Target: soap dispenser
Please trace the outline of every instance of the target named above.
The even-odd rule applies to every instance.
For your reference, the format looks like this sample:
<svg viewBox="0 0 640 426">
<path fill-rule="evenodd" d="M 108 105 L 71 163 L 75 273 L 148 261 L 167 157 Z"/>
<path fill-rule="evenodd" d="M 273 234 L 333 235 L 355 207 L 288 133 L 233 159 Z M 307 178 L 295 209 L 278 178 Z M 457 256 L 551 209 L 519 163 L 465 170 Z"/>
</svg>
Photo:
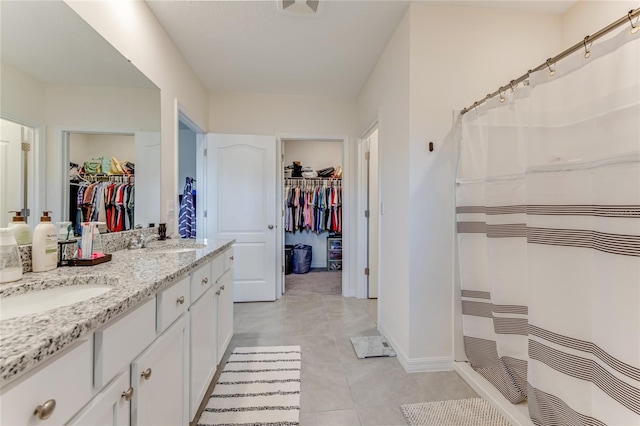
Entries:
<svg viewBox="0 0 640 426">
<path fill-rule="evenodd" d="M 32 266 L 33 272 L 43 272 L 57 268 L 58 255 L 57 232 L 56 228 L 51 221 L 48 211 L 44 211 L 40 222 L 35 228 L 33 236 L 32 251 Z"/>
<path fill-rule="evenodd" d="M 11 228 L 16 241 L 17 245 L 24 245 L 31 244 L 32 240 L 32 236 L 30 227 L 25 221 L 25 217 L 23 217 L 20 211 L 9 211 L 9 213 L 15 213 L 11 221 L 8 225 L 9 228 Z"/>
<path fill-rule="evenodd" d="M 22 269 L 21 260 L 16 242 L 11 228 L 0 228 L 0 283 L 15 281 L 22 279 Z"/>
</svg>

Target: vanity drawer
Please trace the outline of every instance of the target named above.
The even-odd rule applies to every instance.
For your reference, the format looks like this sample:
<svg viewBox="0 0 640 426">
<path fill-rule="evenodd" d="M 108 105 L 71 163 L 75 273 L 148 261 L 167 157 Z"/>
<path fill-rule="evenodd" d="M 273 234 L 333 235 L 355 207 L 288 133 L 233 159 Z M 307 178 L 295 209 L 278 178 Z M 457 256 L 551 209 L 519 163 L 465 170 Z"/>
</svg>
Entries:
<svg viewBox="0 0 640 426">
<path fill-rule="evenodd" d="M 211 276 L 211 263 L 206 263 L 206 264 L 197 269 L 191 273 L 191 302 L 193 303 L 213 285 L 214 280 Z"/>
<path fill-rule="evenodd" d="M 170 325 L 181 315 L 187 311 L 190 305 L 190 277 L 186 276 L 170 287 L 157 294 L 157 330 L 158 334 L 164 331 Z"/>
<path fill-rule="evenodd" d="M 217 282 L 218 280 L 223 274 L 225 270 L 225 258 L 224 254 L 220 254 L 214 258 L 211 262 L 211 275 L 214 282 Z"/>
<path fill-rule="evenodd" d="M 92 385 L 92 367 L 91 340 L 84 340 L 73 348 L 57 356 L 53 361 L 34 371 L 17 382 L 15 387 L 7 386 L 0 398 L 1 409 L 0 421 L 1 425 L 19 425 L 64 424 L 91 399 L 93 394 Z M 52 401 L 56 401 L 49 419 L 43 421 L 34 414 L 36 407 L 46 410 L 53 405 Z"/>
<path fill-rule="evenodd" d="M 224 270 L 226 271 L 232 268 L 234 263 L 234 252 L 233 248 L 230 248 L 225 251 L 223 255 L 225 259 L 224 262 L 225 267 Z"/>
<path fill-rule="evenodd" d="M 108 326 L 94 332 L 94 387 L 102 388 L 149 345 L 156 338 L 156 305 L 154 299 L 150 299 L 141 306 Z"/>
</svg>

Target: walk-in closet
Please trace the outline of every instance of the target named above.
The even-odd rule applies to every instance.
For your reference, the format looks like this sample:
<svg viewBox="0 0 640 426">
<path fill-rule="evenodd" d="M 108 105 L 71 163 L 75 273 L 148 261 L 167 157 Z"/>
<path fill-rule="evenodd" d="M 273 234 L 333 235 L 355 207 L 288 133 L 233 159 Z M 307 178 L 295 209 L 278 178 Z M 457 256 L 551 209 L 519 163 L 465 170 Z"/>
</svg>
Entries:
<svg viewBox="0 0 640 426">
<path fill-rule="evenodd" d="M 343 261 L 347 258 L 343 254 L 342 235 L 344 224 L 342 214 L 343 187 L 342 183 L 343 141 L 289 140 L 284 140 L 283 145 L 283 235 L 285 247 L 285 293 L 294 294 L 300 293 L 341 294 Z"/>
</svg>

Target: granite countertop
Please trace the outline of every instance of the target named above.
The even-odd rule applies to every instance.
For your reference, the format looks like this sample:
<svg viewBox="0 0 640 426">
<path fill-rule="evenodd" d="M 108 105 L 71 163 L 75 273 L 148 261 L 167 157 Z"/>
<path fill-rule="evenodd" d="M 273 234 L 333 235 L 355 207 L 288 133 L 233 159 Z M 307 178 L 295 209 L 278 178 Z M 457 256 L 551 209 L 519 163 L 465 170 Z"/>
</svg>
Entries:
<svg viewBox="0 0 640 426">
<path fill-rule="evenodd" d="M 112 255 L 112 261 L 89 267 L 61 267 L 48 272 L 24 274 L 22 280 L 0 285 L 0 298 L 66 285 L 91 284 L 109 285 L 114 288 L 104 294 L 85 301 L 35 314 L 26 315 L 0 321 L 0 385 L 6 384 L 76 341 L 113 319 L 130 310 L 168 286 L 177 278 L 182 277 L 230 247 L 235 241 L 229 240 L 210 243 L 204 248 L 183 252 L 171 252 L 153 251 L 165 245 L 169 248 L 187 246 L 195 242 L 187 240 L 168 240 L 164 242 L 151 242 L 148 249 L 115 251 Z"/>
</svg>

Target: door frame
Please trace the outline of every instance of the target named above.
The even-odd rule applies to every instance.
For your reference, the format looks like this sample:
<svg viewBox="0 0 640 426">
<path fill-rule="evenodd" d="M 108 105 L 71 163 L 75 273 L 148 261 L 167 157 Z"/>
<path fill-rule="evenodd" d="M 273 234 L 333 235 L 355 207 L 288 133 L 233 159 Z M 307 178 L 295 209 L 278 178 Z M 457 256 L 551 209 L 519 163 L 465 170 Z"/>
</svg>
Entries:
<svg viewBox="0 0 640 426">
<path fill-rule="evenodd" d="M 355 246 L 351 241 L 357 234 L 355 224 L 351 219 L 351 195 L 356 182 L 350 174 L 350 140 L 348 135 L 318 134 L 304 134 L 276 133 L 276 161 L 277 165 L 276 176 L 277 181 L 276 190 L 276 204 L 279 230 L 279 236 L 276 240 L 276 264 L 284 266 L 284 254 L 285 242 L 284 219 L 282 215 L 283 202 L 284 162 L 284 154 L 283 145 L 286 140 L 305 141 L 317 141 L 338 142 L 342 143 L 342 186 L 347 195 L 343 196 L 342 215 L 342 244 L 343 260 L 341 273 L 342 277 L 342 296 L 347 297 L 356 297 L 356 289 L 351 287 L 349 277 L 352 272 L 351 266 L 357 261 L 357 253 L 351 248 Z M 282 269 L 276 275 L 276 287 L 278 300 L 284 293 L 285 275 Z M 347 254 L 346 259 L 343 253 Z"/>
<path fill-rule="evenodd" d="M 366 276 L 364 270 L 367 265 L 368 238 L 365 238 L 367 234 L 367 220 L 364 213 L 366 209 L 368 192 L 367 173 L 367 165 L 364 156 L 368 148 L 367 145 L 369 137 L 377 130 L 378 132 L 378 153 L 380 144 L 380 133 L 377 117 L 361 135 L 357 141 L 356 154 L 356 169 L 358 178 L 357 191 L 357 210 L 355 223 L 360 237 L 357 240 L 356 252 L 357 250 L 357 269 L 356 278 L 357 298 L 368 299 L 368 281 Z M 369 229 L 369 232 L 376 232 L 378 235 L 378 269 L 374 271 L 370 270 L 370 274 L 376 274 L 378 279 L 378 300 L 381 295 L 380 270 L 381 266 L 380 257 L 380 249 L 381 245 L 380 232 L 380 221 L 378 221 L 378 229 L 374 230 Z M 380 156 L 378 155 L 378 199 L 379 203 L 381 199 L 380 188 Z"/>
</svg>

